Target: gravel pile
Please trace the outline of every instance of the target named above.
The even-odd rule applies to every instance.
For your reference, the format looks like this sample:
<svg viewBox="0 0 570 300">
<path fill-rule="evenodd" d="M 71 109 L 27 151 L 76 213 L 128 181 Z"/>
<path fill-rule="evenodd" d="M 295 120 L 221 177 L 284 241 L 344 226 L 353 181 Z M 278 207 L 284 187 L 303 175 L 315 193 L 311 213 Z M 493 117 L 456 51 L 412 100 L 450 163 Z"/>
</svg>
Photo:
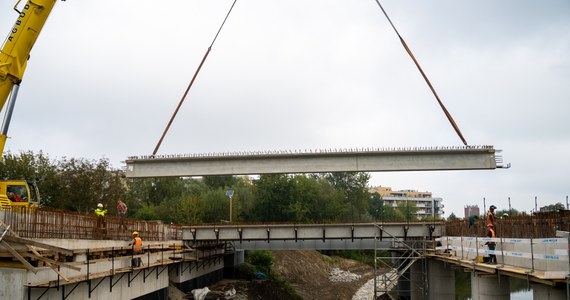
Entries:
<svg viewBox="0 0 570 300">
<path fill-rule="evenodd" d="M 330 273 L 329 276 L 329 280 L 332 282 L 351 282 L 360 279 L 361 275 L 355 274 L 348 271 L 344 271 L 338 268 L 333 268 Z"/>
<path fill-rule="evenodd" d="M 353 295 L 352 300 L 373 300 L 374 298 L 373 293 L 374 295 L 374 278 L 370 279 L 370 280 L 360 287 L 360 289 Z M 381 289 L 386 288 L 381 284 L 389 278 L 394 282 L 395 276 L 397 275 L 395 271 L 391 271 L 384 275 L 380 275 L 376 277 L 377 283 L 381 286 L 377 287 Z M 391 289 L 394 284 L 389 288 Z"/>
</svg>

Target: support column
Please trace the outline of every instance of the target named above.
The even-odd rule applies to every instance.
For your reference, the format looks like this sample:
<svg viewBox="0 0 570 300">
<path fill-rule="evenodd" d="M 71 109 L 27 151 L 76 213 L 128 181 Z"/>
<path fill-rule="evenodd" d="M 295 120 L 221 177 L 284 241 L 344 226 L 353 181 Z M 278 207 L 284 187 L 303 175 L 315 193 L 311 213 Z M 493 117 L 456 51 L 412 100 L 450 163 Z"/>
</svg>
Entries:
<svg viewBox="0 0 570 300">
<path fill-rule="evenodd" d="M 509 277 L 485 274 L 478 274 L 474 271 L 471 275 L 471 299 L 476 300 L 510 300 L 510 282 Z"/>
<path fill-rule="evenodd" d="M 443 262 L 432 259 L 428 259 L 428 270 L 427 274 L 428 278 L 428 295 L 430 300 L 445 299 L 455 299 L 455 275 L 454 271 L 450 266 L 443 263 Z"/>
<path fill-rule="evenodd" d="M 532 285 L 533 293 L 533 299 L 548 300 L 562 300 L 566 299 L 566 290 L 565 288 L 559 289 L 554 287 L 541 284 L 537 283 L 533 283 Z"/>
<path fill-rule="evenodd" d="M 426 278 L 427 274 L 425 262 L 423 259 L 415 262 L 411 267 L 411 300 L 428 300 L 427 295 L 426 288 L 427 290 L 426 282 Z"/>
</svg>

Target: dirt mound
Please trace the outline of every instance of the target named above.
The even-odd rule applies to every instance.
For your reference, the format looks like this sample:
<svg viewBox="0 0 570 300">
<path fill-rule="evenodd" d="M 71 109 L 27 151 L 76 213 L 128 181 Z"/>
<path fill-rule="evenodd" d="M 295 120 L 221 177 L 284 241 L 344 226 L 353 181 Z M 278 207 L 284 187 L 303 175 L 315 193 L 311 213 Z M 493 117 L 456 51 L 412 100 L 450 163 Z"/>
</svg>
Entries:
<svg viewBox="0 0 570 300">
<path fill-rule="evenodd" d="M 287 250 L 289 251 L 272 251 L 275 258 L 273 270 L 289 283 L 302 298 L 307 300 L 314 299 L 351 299 L 361 286 L 373 277 L 374 271 L 372 267 L 352 260 L 336 257 L 325 256 L 316 251 Z M 236 280 L 223 280 L 209 287 L 212 292 L 208 295 L 207 299 L 222 299 L 224 291 L 234 288 L 238 291 L 235 300 L 252 299 L 293 299 L 287 291 L 274 281 L 268 280 L 256 280 L 252 281 Z"/>
<path fill-rule="evenodd" d="M 351 299 L 358 289 L 370 279 L 373 278 L 374 271 L 372 267 L 352 260 L 335 257 L 322 256 L 318 251 L 272 251 L 275 257 L 274 268 L 275 272 L 277 273 L 290 283 L 293 288 L 305 299 Z M 349 277 L 351 281 L 331 281 L 331 272 L 333 268 L 337 268 L 348 273 L 359 275 L 359 278 L 353 280 L 354 277 Z"/>
</svg>

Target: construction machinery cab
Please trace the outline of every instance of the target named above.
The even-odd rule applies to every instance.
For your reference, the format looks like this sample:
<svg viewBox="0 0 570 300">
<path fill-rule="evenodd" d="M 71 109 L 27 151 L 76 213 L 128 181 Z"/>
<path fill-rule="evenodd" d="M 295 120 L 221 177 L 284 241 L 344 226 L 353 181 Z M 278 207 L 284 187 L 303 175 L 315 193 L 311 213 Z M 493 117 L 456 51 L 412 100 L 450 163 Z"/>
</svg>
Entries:
<svg viewBox="0 0 570 300">
<path fill-rule="evenodd" d="M 31 190 L 27 182 L 23 180 L 9 180 L 5 181 L 0 181 L 0 204 L 1 208 L 18 207 L 35 207 L 39 206 L 39 198 L 37 190 Z"/>
</svg>

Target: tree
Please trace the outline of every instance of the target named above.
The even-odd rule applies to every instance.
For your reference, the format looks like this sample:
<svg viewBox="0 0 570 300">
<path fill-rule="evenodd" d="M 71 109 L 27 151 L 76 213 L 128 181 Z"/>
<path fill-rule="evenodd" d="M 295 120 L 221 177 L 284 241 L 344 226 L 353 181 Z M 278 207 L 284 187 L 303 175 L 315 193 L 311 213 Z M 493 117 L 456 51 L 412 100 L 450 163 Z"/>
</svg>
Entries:
<svg viewBox="0 0 570 300">
<path fill-rule="evenodd" d="M 369 200 L 370 198 L 369 205 L 369 212 L 373 217 L 375 221 L 384 221 L 385 214 L 384 202 L 382 197 L 379 193 L 375 192 L 370 195 Z"/>
<path fill-rule="evenodd" d="M 84 211 L 88 211 L 96 207 L 98 203 L 112 207 L 116 204 L 117 197 L 125 193 L 125 187 L 122 181 L 122 171 L 112 169 L 108 159 L 101 159 L 98 161 L 83 159 L 70 159 L 64 158 L 57 165 L 56 185 L 51 188 L 57 192 L 57 196 L 50 200 L 46 205 L 69 210 Z"/>
<path fill-rule="evenodd" d="M 364 212 L 365 213 L 369 203 L 368 182 L 370 178 L 370 174 L 361 172 L 340 172 L 336 173 L 327 173 L 323 176 L 338 190 L 345 192 L 345 202 L 351 206 L 351 218 L 354 222 L 356 216 L 359 220 Z"/>
<path fill-rule="evenodd" d="M 5 154 L 0 162 L 0 178 L 3 180 L 25 180 L 30 184 L 35 185 L 39 190 L 41 198 L 41 205 L 45 205 L 50 203 L 57 197 L 57 193 L 55 189 L 57 185 L 56 181 L 57 169 L 56 164 L 51 161 L 48 156 L 42 153 L 34 154 L 31 150 L 14 155 L 10 153 Z"/>
<path fill-rule="evenodd" d="M 448 220 L 450 221 L 454 221 L 458 220 L 458 219 L 454 213 L 453 212 L 449 215 Z"/>
<path fill-rule="evenodd" d="M 204 176 L 202 179 L 205 185 L 211 189 L 226 188 L 234 186 L 236 184 L 237 180 L 234 176 Z"/>
</svg>

